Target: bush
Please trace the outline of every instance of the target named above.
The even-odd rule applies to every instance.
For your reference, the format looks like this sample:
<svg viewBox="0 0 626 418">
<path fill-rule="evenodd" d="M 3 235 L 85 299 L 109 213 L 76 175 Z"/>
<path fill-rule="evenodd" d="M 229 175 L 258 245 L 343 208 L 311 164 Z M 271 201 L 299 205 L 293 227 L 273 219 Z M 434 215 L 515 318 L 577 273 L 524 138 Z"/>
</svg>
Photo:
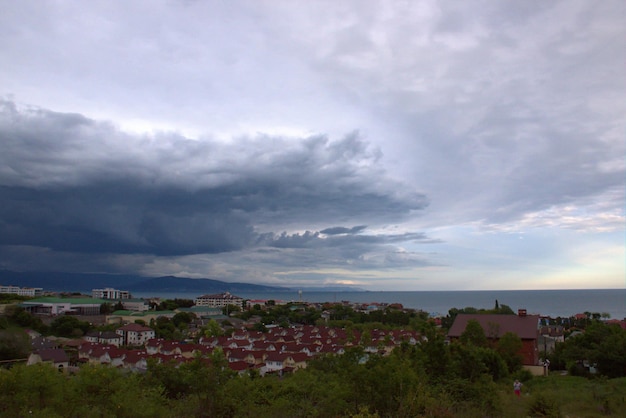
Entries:
<svg viewBox="0 0 626 418">
<path fill-rule="evenodd" d="M 561 416 L 560 409 L 556 402 L 547 398 L 543 394 L 538 394 L 533 397 L 529 405 L 527 413 L 531 417 L 539 417 L 560 418 Z"/>
<path fill-rule="evenodd" d="M 532 380 L 534 377 L 532 373 L 529 370 L 525 369 L 520 369 L 511 375 L 512 379 L 514 380 L 518 379 L 520 382 L 526 382 Z"/>
</svg>

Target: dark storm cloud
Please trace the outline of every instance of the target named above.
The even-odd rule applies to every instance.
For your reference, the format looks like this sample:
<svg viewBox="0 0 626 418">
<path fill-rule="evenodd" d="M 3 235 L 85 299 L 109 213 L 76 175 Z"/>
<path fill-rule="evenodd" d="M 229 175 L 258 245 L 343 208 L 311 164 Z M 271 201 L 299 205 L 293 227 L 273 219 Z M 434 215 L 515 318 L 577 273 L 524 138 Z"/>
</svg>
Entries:
<svg viewBox="0 0 626 418">
<path fill-rule="evenodd" d="M 351 228 L 341 227 L 333 227 L 324 229 L 319 232 L 326 235 L 351 234 L 355 234 L 360 232 L 364 230 L 367 226 L 363 225 L 359 225 L 361 226 L 356 226 Z"/>
<path fill-rule="evenodd" d="M 298 248 L 317 240 L 317 245 L 337 245 L 350 242 L 365 243 L 376 238 L 357 235 L 365 226 L 328 228 L 321 231 L 330 238 L 319 241 L 319 232 L 299 234 L 260 233 L 260 226 L 268 232 L 313 226 L 329 220 L 377 223 L 400 219 L 426 205 L 426 198 L 386 178 L 377 163 L 380 155 L 354 133 L 334 142 L 322 136 L 293 140 L 277 137 L 243 138 L 232 144 L 203 139 L 191 140 L 175 134 L 131 135 L 120 131 L 110 124 L 94 121 L 80 115 L 57 113 L 40 109 L 21 109 L 5 100 L 0 117 L 1 164 L 0 179 L 0 245 L 41 247 L 63 252 L 177 255 L 224 252 L 242 249 L 269 240 L 272 246 Z"/>
<path fill-rule="evenodd" d="M 261 238 L 259 242 L 271 247 L 282 248 L 310 248 L 333 247 L 340 247 L 349 251 L 355 251 L 359 254 L 374 246 L 378 246 L 404 242 L 426 242 L 431 243 L 439 241 L 429 239 L 425 234 L 421 233 L 385 234 L 377 234 L 373 235 L 363 234 L 346 234 L 336 233 L 330 235 L 324 232 L 326 230 L 320 231 L 289 234 L 285 232 L 278 234 L 264 234 Z M 332 230 L 343 230 L 350 231 L 356 228 L 360 231 L 364 230 L 364 227 L 347 228 L 343 227 L 333 227 Z M 323 235 L 329 235 L 327 238 Z"/>
</svg>

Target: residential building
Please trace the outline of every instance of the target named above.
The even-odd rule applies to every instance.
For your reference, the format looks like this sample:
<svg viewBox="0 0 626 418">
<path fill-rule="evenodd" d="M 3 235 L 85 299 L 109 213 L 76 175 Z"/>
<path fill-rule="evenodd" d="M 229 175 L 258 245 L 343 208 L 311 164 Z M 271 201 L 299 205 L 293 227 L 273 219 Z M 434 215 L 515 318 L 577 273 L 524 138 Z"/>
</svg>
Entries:
<svg viewBox="0 0 626 418">
<path fill-rule="evenodd" d="M 511 332 L 519 336 L 522 341 L 522 348 L 520 352 L 523 358 L 523 365 L 539 365 L 539 350 L 538 343 L 540 319 L 540 315 L 527 315 L 525 310 L 519 310 L 518 315 L 488 314 L 461 314 L 457 315 L 448 333 L 449 340 L 454 340 L 459 339 L 465 330 L 467 325 L 470 320 L 475 320 L 480 324 L 484 331 L 487 338 L 493 340 L 499 340 L 506 332 Z"/>
<path fill-rule="evenodd" d="M 21 296 L 37 297 L 43 295 L 43 288 L 39 288 L 21 287 L 10 285 L 0 285 L 0 293 L 5 294 L 15 294 Z"/>
<path fill-rule="evenodd" d="M 57 348 L 50 348 L 46 349 L 41 349 L 34 352 L 30 354 L 27 361 L 27 365 L 31 365 L 39 363 L 47 363 L 52 365 L 56 368 L 60 370 L 67 369 L 69 365 L 69 359 L 66 353 L 63 349 Z"/>
<path fill-rule="evenodd" d="M 115 331 L 118 335 L 122 336 L 124 345 L 135 346 L 141 346 L 145 344 L 148 340 L 155 338 L 155 331 L 151 328 L 134 323 L 133 323 L 122 326 Z"/>
<path fill-rule="evenodd" d="M 228 292 L 223 293 L 198 296 L 195 300 L 195 306 L 220 307 L 224 307 L 230 305 L 235 305 L 242 308 L 243 298 L 233 295 Z"/>
<path fill-rule="evenodd" d="M 110 288 L 105 288 L 103 289 L 92 289 L 92 298 L 112 300 L 131 299 L 131 294 L 127 291 Z"/>
<path fill-rule="evenodd" d="M 93 331 L 88 333 L 82 338 L 85 340 L 92 343 L 96 343 L 110 345 L 118 347 L 123 344 L 123 336 L 113 331 Z"/>
</svg>

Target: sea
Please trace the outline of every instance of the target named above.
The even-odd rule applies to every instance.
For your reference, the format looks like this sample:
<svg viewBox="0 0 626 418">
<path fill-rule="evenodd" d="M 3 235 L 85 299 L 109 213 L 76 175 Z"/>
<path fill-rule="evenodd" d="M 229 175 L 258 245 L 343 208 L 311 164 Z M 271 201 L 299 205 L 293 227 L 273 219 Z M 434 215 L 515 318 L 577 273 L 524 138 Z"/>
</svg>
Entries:
<svg viewBox="0 0 626 418">
<path fill-rule="evenodd" d="M 537 314 L 552 317 L 567 317 L 586 312 L 608 314 L 610 319 L 626 319 L 626 289 L 543 290 L 453 291 L 386 291 L 300 292 L 242 292 L 235 295 L 245 299 L 258 300 L 271 300 L 289 302 L 334 302 L 347 301 L 355 303 L 400 303 L 406 308 L 417 309 L 427 312 L 433 316 L 446 316 L 451 308 L 473 307 L 479 309 L 493 309 L 497 300 L 499 305 L 507 305 L 516 312 L 520 309 L 526 309 L 528 314 Z M 149 297 L 193 299 L 201 295 L 197 293 L 167 293 L 133 292 L 134 297 Z"/>
</svg>

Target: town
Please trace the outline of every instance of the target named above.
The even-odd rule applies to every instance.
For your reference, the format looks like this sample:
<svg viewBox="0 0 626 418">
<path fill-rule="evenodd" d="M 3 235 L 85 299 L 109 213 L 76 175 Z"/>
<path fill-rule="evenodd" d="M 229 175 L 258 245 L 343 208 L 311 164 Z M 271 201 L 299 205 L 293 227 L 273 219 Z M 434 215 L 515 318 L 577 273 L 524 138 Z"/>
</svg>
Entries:
<svg viewBox="0 0 626 418">
<path fill-rule="evenodd" d="M 624 321 L 612 320 L 590 311 L 566 318 L 552 318 L 511 308 L 495 300 L 493 308 L 451 308 L 446 316 L 434 317 L 420 310 L 408 309 L 397 303 L 354 303 L 347 301 L 319 303 L 273 300 L 247 300 L 227 292 L 200 295 L 193 299 L 136 299 L 127 291 L 107 288 L 92 290 L 91 294 L 50 294 L 39 289 L 10 289 L 12 293 L 0 292 L 0 411 L 7 416 L 29 416 L 33 410 L 43 416 L 131 416 L 135 417 L 222 416 L 343 416 L 347 417 L 454 416 L 551 416 L 583 410 L 611 417 L 625 408 L 621 386 L 626 375 L 626 330 Z M 515 395 L 510 391 L 514 381 Z"/>
<path fill-rule="evenodd" d="M 554 351 L 556 344 L 564 342 L 566 332 L 578 322 L 593 319 L 591 314 L 578 314 L 571 318 L 555 320 L 521 310 L 514 315 L 476 313 L 451 310 L 454 318 L 431 318 L 424 312 L 404 309 L 401 304 L 361 303 L 320 303 L 286 302 L 278 300 L 245 300 L 228 292 L 198 296 L 195 300 L 163 301 L 159 299 L 133 299 L 130 292 L 111 288 L 93 289 L 91 297 L 79 294 L 72 297 L 43 296 L 43 289 L 31 289 L 3 286 L 0 293 L 32 297 L 16 305 L 21 310 L 58 327 L 62 335 L 45 336 L 33 329 L 28 330 L 32 343 L 32 350 L 26 360 L 26 364 L 49 363 L 59 370 L 74 370 L 82 364 L 101 364 L 141 372 L 146 370 L 150 359 L 163 363 L 180 364 L 201 357 L 206 357 L 217 350 L 223 353 L 231 370 L 240 374 L 254 372 L 260 375 L 290 373 L 306 367 L 311 359 L 325 355 L 341 355 L 348 349 L 357 346 L 363 348 L 364 358 L 371 354 L 387 355 L 403 344 L 414 345 L 427 338 L 423 333 L 423 325 L 427 323 L 439 329 L 447 323 L 447 343 L 461 338 L 471 320 L 478 322 L 489 339 L 496 341 L 510 332 L 522 340 L 518 352 L 523 368 L 535 375 L 547 374 L 548 355 Z M 625 321 L 610 320 L 615 323 L 626 329 Z M 375 326 L 366 327 L 358 322 L 369 322 Z M 350 322 L 357 315 L 360 320 Z"/>
</svg>

